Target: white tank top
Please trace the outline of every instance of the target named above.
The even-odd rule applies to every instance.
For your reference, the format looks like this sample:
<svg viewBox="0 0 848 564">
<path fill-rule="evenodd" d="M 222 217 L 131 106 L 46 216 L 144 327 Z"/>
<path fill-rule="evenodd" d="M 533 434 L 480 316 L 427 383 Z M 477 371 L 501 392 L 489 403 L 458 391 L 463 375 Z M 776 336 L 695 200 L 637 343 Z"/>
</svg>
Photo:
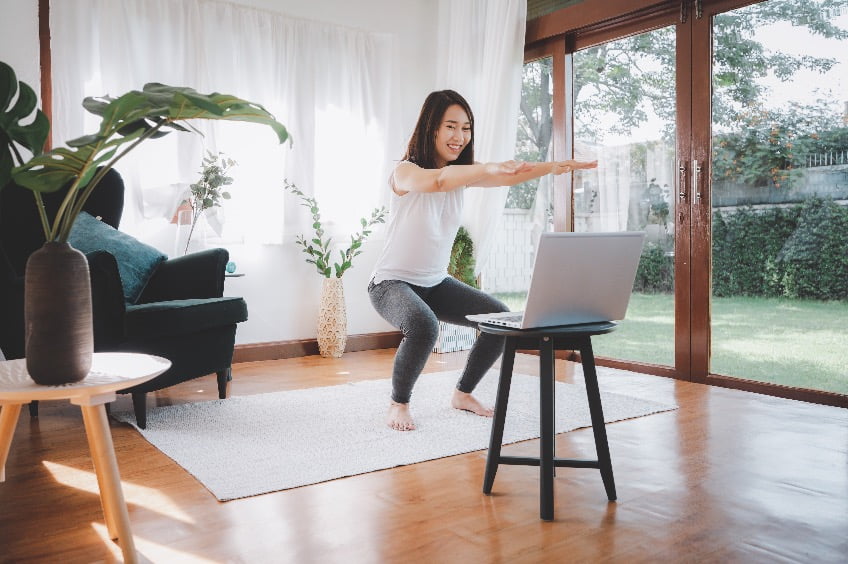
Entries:
<svg viewBox="0 0 848 564">
<path fill-rule="evenodd" d="M 465 187 L 447 192 L 408 192 L 401 197 L 392 190 L 390 213 L 387 225 L 385 246 L 375 266 L 372 276 L 375 283 L 394 279 L 425 287 L 435 286 L 448 276 L 447 269 L 454 240 L 460 225 Z"/>
</svg>

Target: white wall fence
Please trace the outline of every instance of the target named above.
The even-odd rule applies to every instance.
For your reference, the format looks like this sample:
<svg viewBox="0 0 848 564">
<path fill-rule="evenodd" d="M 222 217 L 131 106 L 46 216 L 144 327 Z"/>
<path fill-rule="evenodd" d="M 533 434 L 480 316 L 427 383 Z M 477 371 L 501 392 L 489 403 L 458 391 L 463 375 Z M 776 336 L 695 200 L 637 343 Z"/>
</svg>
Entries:
<svg viewBox="0 0 848 564">
<path fill-rule="evenodd" d="M 495 243 L 492 247 L 488 262 L 481 276 L 484 288 L 487 292 L 500 293 L 526 291 L 529 286 L 536 246 L 534 242 L 539 238 L 538 229 L 534 222 L 532 210 L 505 209 L 501 222 L 501 228 L 497 231 Z"/>
</svg>

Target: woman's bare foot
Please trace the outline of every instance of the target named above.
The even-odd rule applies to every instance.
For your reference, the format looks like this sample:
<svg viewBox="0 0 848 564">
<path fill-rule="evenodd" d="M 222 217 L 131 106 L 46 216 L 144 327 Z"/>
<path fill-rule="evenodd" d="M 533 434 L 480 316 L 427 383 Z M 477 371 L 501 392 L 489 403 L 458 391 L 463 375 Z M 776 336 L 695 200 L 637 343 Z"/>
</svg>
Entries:
<svg viewBox="0 0 848 564">
<path fill-rule="evenodd" d="M 392 401 L 391 402 L 387 417 L 387 423 L 390 428 L 400 431 L 408 431 L 415 430 L 416 426 L 413 420 L 410 412 L 408 403 L 403 404 Z"/>
<path fill-rule="evenodd" d="M 484 417 L 493 417 L 493 409 L 482 405 L 479 401 L 470 394 L 462 392 L 455 388 L 451 402 L 452 408 L 468 411 Z"/>
</svg>

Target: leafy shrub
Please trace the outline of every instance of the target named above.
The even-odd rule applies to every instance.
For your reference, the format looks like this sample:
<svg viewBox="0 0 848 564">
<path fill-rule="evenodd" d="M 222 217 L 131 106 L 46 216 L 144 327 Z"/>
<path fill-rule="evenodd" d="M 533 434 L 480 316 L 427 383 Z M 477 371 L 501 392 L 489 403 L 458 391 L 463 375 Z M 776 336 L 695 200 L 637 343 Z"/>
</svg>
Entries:
<svg viewBox="0 0 848 564">
<path fill-rule="evenodd" d="M 451 252 L 448 269 L 448 273 L 459 280 L 475 288 L 478 287 L 474 271 L 476 263 L 473 254 L 473 242 L 468 232 L 464 227 L 460 227 L 454 241 Z"/>
<path fill-rule="evenodd" d="M 653 243 L 648 243 L 642 253 L 635 280 L 633 290 L 644 293 L 668 293 L 673 291 L 674 274 L 673 257 L 667 255 L 661 247 Z"/>
</svg>

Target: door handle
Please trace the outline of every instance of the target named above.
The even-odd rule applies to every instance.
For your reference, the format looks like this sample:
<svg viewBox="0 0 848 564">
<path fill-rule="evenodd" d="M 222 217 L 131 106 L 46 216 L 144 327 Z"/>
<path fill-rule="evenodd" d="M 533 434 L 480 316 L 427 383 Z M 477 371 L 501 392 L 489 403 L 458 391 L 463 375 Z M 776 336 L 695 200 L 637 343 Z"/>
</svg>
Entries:
<svg viewBox="0 0 848 564">
<path fill-rule="evenodd" d="M 700 202 L 701 196 L 700 183 L 700 174 L 702 170 L 701 165 L 697 159 L 693 159 L 692 164 L 692 187 L 695 192 L 695 198 L 697 202 Z"/>
<path fill-rule="evenodd" d="M 679 176 L 678 181 L 678 197 L 681 202 L 685 200 L 686 196 L 685 182 L 686 172 L 686 163 L 682 160 L 678 160 L 678 172 Z"/>
</svg>

